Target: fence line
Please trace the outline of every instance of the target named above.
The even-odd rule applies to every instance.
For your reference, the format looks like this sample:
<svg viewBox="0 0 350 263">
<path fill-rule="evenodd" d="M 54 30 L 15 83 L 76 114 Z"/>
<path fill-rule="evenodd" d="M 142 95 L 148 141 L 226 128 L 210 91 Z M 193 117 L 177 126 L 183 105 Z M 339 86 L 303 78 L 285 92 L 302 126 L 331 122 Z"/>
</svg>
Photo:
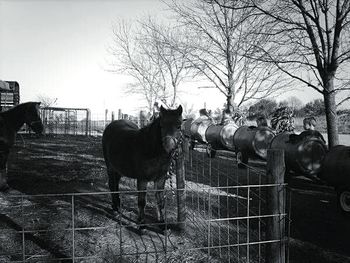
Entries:
<svg viewBox="0 0 350 263">
<path fill-rule="evenodd" d="M 112 262 L 116 260 L 131 259 L 143 262 L 163 262 L 167 260 L 180 263 L 182 259 L 193 258 L 199 261 L 216 262 L 286 262 L 281 251 L 285 249 L 284 226 L 287 215 L 285 206 L 280 206 L 281 200 L 284 205 L 286 185 L 283 181 L 269 181 L 263 167 L 253 168 L 246 165 L 244 170 L 238 168 L 230 153 L 220 152 L 215 159 L 208 158 L 205 152 L 198 148 L 190 152 L 185 164 L 186 172 L 185 176 L 186 182 L 182 188 L 179 184 L 176 193 L 182 195 L 185 207 L 178 207 L 174 192 L 168 183 L 164 191 L 165 201 L 165 222 L 154 222 L 154 194 L 161 190 L 149 189 L 146 194 L 151 201 L 146 208 L 150 219 L 144 224 L 138 224 L 135 220 L 137 212 L 136 198 L 137 190 L 132 190 L 128 179 L 121 183 L 123 190 L 118 191 L 124 205 L 122 209 L 123 213 L 115 215 L 111 213 L 109 195 L 117 192 L 100 191 L 54 194 L 10 194 L 6 196 L 7 200 L 14 199 L 12 207 L 4 207 L 4 213 L 12 215 L 11 220 L 19 225 L 18 232 L 7 226 L 2 231 L 14 233 L 14 240 L 18 233 L 21 237 L 21 254 L 8 248 L 8 254 L 0 254 L 0 259 L 6 257 L 18 262 L 27 262 L 69 260 L 75 262 L 90 260 L 94 262 Z M 176 210 L 185 209 L 185 217 L 179 217 Z M 139 226 L 146 226 L 146 233 L 138 233 Z M 184 231 L 178 233 L 175 229 L 180 223 Z M 98 245 L 87 241 L 103 239 Z M 282 171 L 271 175 L 281 179 Z M 37 245 L 43 239 L 47 245 Z M 271 208 L 270 196 L 275 197 Z M 269 258 L 272 252 L 278 256 Z M 269 237 L 268 231 L 273 231 Z M 56 255 L 54 249 L 58 246 Z M 19 199 L 19 204 L 15 199 Z"/>
<path fill-rule="evenodd" d="M 101 135 L 106 125 L 112 121 L 116 119 L 123 119 L 130 120 L 134 122 L 138 125 L 142 125 L 139 117 L 135 117 L 127 114 L 123 114 L 120 109 L 117 116 L 112 111 L 109 115 L 107 109 L 104 115 L 100 114 L 101 115 L 92 114 L 89 108 L 72 108 L 50 107 L 44 107 L 40 109 L 40 113 L 44 128 L 44 134 L 54 134 L 75 135 L 79 135 L 92 136 Z"/>
</svg>

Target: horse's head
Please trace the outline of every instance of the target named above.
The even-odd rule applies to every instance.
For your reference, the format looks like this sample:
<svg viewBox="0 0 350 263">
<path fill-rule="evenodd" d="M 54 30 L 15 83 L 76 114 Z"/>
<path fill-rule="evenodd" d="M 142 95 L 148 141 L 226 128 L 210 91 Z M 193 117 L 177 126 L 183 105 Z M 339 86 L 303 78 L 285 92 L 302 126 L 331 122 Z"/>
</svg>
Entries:
<svg viewBox="0 0 350 263">
<path fill-rule="evenodd" d="M 179 139 L 180 139 L 181 135 L 182 113 L 182 106 L 180 105 L 177 109 L 173 110 L 170 110 L 164 109 L 161 105 L 159 117 L 160 115 L 160 124 L 161 130 L 162 144 L 164 149 L 167 153 L 171 153 L 177 147 Z"/>
<path fill-rule="evenodd" d="M 41 134 L 43 130 L 43 126 L 42 121 L 40 117 L 39 110 L 40 102 L 30 102 L 32 103 L 28 103 L 28 106 L 25 112 L 25 123 L 37 134 Z"/>
</svg>

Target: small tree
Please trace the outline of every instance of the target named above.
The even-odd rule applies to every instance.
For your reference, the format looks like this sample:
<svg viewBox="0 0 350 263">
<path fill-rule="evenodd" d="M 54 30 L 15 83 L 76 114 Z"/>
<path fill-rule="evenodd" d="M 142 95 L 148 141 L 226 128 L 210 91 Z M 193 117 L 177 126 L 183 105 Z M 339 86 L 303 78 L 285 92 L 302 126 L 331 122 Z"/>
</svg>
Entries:
<svg viewBox="0 0 350 263">
<path fill-rule="evenodd" d="M 248 118 L 250 119 L 254 119 L 261 115 L 266 117 L 270 115 L 276 108 L 277 107 L 277 103 L 275 100 L 271 99 L 263 99 L 250 106 L 248 110 Z"/>
<path fill-rule="evenodd" d="M 316 99 L 313 101 L 308 103 L 304 106 L 303 110 L 306 115 L 310 115 L 317 116 L 324 115 L 325 113 L 325 107 L 324 103 L 322 99 Z"/>
<path fill-rule="evenodd" d="M 37 97 L 37 101 L 41 102 L 41 107 L 51 107 L 55 105 L 57 101 L 57 98 L 52 98 L 45 95 L 38 95 Z"/>
</svg>

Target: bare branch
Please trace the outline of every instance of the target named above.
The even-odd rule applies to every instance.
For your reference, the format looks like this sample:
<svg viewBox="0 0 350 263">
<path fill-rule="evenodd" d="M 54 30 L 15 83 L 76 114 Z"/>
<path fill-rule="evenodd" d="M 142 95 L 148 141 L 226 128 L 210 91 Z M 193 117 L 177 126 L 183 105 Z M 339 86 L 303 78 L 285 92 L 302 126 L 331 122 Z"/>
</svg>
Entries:
<svg viewBox="0 0 350 263">
<path fill-rule="evenodd" d="M 189 51 L 187 59 L 198 74 L 208 79 L 220 92 L 226 96 L 227 104 L 228 109 L 235 104 L 239 105 L 243 102 L 253 98 L 258 94 L 261 96 L 267 96 L 283 87 L 277 83 L 271 88 L 265 85 L 271 85 L 276 71 L 272 71 L 270 66 L 263 62 L 254 60 L 246 57 L 244 53 L 247 52 L 253 53 L 255 50 L 249 48 L 248 42 L 253 38 L 256 45 L 265 45 L 267 37 L 262 37 L 256 40 L 251 31 L 256 30 L 250 26 L 258 18 L 253 14 L 255 10 L 246 7 L 246 3 L 238 1 L 225 0 L 215 1 L 196 1 L 186 4 L 182 2 L 174 0 L 169 5 L 170 9 L 176 13 L 178 22 L 189 31 L 189 35 L 196 36 L 189 45 L 178 46 L 179 50 Z M 236 8 L 227 8 L 232 2 Z"/>
<path fill-rule="evenodd" d="M 350 96 L 347 97 L 343 99 L 338 103 L 337 102 L 337 107 L 341 106 L 341 105 L 347 101 L 349 101 L 350 100 Z"/>
</svg>

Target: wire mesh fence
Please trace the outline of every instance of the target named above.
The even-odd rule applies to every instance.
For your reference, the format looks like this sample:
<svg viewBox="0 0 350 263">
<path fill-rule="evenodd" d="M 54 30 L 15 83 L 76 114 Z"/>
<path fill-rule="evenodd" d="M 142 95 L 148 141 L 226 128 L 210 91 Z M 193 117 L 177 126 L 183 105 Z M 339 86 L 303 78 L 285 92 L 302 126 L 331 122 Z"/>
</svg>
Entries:
<svg viewBox="0 0 350 263">
<path fill-rule="evenodd" d="M 254 167 L 239 168 L 231 152 L 218 152 L 217 158 L 208 158 L 204 148 L 198 147 L 190 152 L 185 164 L 186 177 L 185 192 L 185 203 L 186 221 L 178 222 L 178 201 L 175 176 L 168 180 L 164 191 L 165 209 L 165 222 L 157 222 L 155 190 L 149 182 L 147 194 L 146 219 L 144 226 L 138 223 L 137 191 L 135 179 L 122 178 L 120 185 L 121 209 L 119 213 L 112 211 L 110 193 L 107 189 L 106 174 L 104 168 L 94 173 L 94 184 L 83 184 L 83 175 L 76 180 L 82 180 L 81 186 L 73 194 L 65 181 L 56 179 L 56 185 L 63 184 L 62 193 L 44 194 L 30 194 L 16 191 L 0 195 L 1 212 L 0 217 L 0 262 L 284 262 L 267 260 L 266 252 L 271 244 L 277 245 L 274 249 L 284 249 L 284 228 L 286 212 L 284 206 L 278 213 L 270 214 L 268 198 L 269 192 L 281 192 L 285 195 L 285 184 L 273 184 L 267 180 L 264 163 L 254 163 Z M 278 238 L 274 238 L 267 234 L 272 217 L 278 219 L 280 231 Z M 38 147 L 38 141 L 25 146 L 33 151 L 32 159 L 37 159 L 44 154 Z M 57 152 L 60 158 L 68 156 L 66 152 Z M 184 223 L 183 231 L 178 230 L 179 223 Z M 75 157 L 71 156 L 71 163 L 77 163 Z M 88 157 L 85 151 L 84 159 Z M 63 160 L 69 166 L 68 160 Z"/>
<path fill-rule="evenodd" d="M 272 218 L 276 217 L 284 224 L 285 207 L 277 214 L 271 214 L 267 202 L 268 194 L 272 192 L 277 195 L 279 190 L 285 193 L 285 185 L 271 183 L 267 179 L 265 168 L 263 164 L 256 164 L 257 169 L 246 165 L 242 168 L 238 168 L 238 164 L 234 160 L 233 152 L 221 152 L 217 158 L 210 159 L 204 149 L 198 149 L 198 151 L 192 151 L 189 160 L 186 164 L 186 186 L 187 200 L 186 205 L 191 207 L 195 213 L 188 215 L 187 220 L 194 222 L 198 229 L 194 232 L 203 236 L 197 240 L 205 240 L 203 244 L 209 255 L 214 256 L 225 262 L 266 262 L 266 246 L 271 243 L 284 244 L 283 235 L 278 239 L 272 239 L 266 235 L 267 230 L 267 222 Z M 206 239 L 200 229 L 201 224 L 206 227 Z M 198 221 L 198 217 L 204 219 Z"/>
<path fill-rule="evenodd" d="M 53 134 L 76 135 L 91 135 L 91 114 L 89 109 L 71 108 L 48 107 L 40 108 L 40 113 L 44 128 L 44 134 Z"/>
<path fill-rule="evenodd" d="M 105 128 L 111 121 L 119 119 L 124 119 L 131 120 L 140 126 L 140 121 L 138 117 L 135 117 L 127 114 L 123 114 L 120 109 L 117 115 L 113 112 L 109 112 L 106 110 L 105 114 L 100 114 L 92 113 L 90 109 L 80 108 L 73 108 L 51 107 L 44 107 L 40 109 L 40 113 L 44 128 L 44 134 L 48 134 L 55 135 L 59 134 L 62 135 L 88 135 L 97 136 L 102 135 Z M 28 132 L 30 130 L 26 129 Z"/>
</svg>

